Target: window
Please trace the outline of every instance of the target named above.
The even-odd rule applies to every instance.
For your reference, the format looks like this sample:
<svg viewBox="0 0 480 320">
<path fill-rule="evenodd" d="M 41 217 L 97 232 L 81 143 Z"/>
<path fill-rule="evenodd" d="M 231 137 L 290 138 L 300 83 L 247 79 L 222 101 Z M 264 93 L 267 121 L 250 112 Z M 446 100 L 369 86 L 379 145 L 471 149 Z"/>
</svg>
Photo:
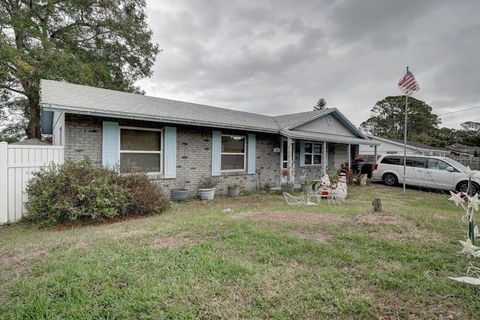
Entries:
<svg viewBox="0 0 480 320">
<path fill-rule="evenodd" d="M 447 171 L 447 169 L 450 165 L 443 161 L 438 159 L 428 159 L 428 169 L 439 170 Z"/>
<path fill-rule="evenodd" d="M 385 164 L 396 165 L 403 165 L 403 156 L 402 158 L 393 156 L 387 156 L 386 158 L 385 156 L 381 162 L 381 163 Z"/>
<path fill-rule="evenodd" d="M 227 172 L 238 171 L 246 171 L 246 136 L 228 135 L 222 135 L 221 162 L 221 171 Z"/>
<path fill-rule="evenodd" d="M 120 128 L 120 168 L 121 172 L 127 172 L 130 168 L 140 170 L 149 173 L 162 173 L 162 134 L 161 130 L 153 129 L 145 129 L 124 127 L 126 128 Z"/>
<path fill-rule="evenodd" d="M 304 145 L 304 153 L 305 165 L 317 165 L 321 164 L 322 152 L 322 144 L 306 143 Z"/>
<path fill-rule="evenodd" d="M 425 168 L 426 166 L 426 160 L 425 158 L 413 157 L 407 157 L 407 159 L 406 166 L 413 167 L 421 168 Z"/>
</svg>

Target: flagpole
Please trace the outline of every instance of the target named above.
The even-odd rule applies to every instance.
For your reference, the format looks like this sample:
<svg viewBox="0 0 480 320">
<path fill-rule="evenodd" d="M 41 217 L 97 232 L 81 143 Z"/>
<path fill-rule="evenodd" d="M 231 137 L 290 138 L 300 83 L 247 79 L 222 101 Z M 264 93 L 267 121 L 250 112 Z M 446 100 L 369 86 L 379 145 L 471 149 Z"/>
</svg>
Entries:
<svg viewBox="0 0 480 320">
<path fill-rule="evenodd" d="M 407 92 L 405 95 L 405 114 L 404 133 L 404 159 L 403 178 L 403 192 L 405 195 L 406 191 L 406 164 L 407 144 L 407 123 L 408 117 L 407 113 L 408 97 Z M 409 69 L 408 65 L 406 68 L 408 74 Z"/>
</svg>

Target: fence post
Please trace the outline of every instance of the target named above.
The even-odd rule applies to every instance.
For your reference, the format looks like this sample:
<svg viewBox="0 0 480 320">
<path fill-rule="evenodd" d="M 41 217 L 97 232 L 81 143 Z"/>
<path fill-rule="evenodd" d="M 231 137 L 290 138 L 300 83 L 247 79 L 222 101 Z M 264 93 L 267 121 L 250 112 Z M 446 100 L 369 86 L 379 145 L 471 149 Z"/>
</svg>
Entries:
<svg viewBox="0 0 480 320">
<path fill-rule="evenodd" d="M 8 197 L 8 183 L 7 181 L 8 177 L 7 170 L 8 162 L 7 164 L 8 158 L 8 146 L 7 142 L 0 142 L 0 224 L 8 222 L 8 201 L 7 203 Z"/>
</svg>

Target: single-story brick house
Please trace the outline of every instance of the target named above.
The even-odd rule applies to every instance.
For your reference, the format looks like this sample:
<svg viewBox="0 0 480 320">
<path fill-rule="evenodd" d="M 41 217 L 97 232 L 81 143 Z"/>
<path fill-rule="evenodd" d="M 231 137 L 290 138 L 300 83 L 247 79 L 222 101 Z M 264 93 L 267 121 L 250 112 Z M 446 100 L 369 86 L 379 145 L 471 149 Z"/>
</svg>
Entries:
<svg viewBox="0 0 480 320">
<path fill-rule="evenodd" d="M 42 132 L 53 135 L 53 144 L 64 146 L 65 159 L 79 160 L 88 157 L 95 163 L 105 165 L 132 166 L 142 169 L 165 190 L 185 186 L 194 192 L 200 180 L 211 176 L 218 177 L 218 191 L 223 192 L 229 184 L 239 184 L 247 189 L 252 189 L 279 185 L 287 173 L 297 181 L 302 172 L 313 178 L 319 178 L 323 170 L 334 171 L 343 163 L 352 161 L 358 153 L 360 144 L 373 144 L 341 112 L 334 108 L 324 110 L 289 114 L 278 116 L 270 116 L 122 92 L 42 79 L 41 84 Z"/>
</svg>

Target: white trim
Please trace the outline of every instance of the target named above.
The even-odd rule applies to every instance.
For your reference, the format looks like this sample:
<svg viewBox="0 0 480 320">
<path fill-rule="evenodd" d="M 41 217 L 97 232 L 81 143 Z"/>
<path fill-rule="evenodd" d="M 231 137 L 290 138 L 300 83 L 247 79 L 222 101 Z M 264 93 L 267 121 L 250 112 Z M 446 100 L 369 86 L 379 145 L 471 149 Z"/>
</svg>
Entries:
<svg viewBox="0 0 480 320">
<path fill-rule="evenodd" d="M 164 136 L 164 132 L 163 128 L 148 128 L 128 126 L 119 126 L 118 153 L 118 160 L 121 167 L 121 154 L 131 153 L 144 154 L 160 154 L 160 172 L 146 172 L 147 175 L 159 175 L 163 174 L 163 167 L 164 163 L 163 154 L 164 143 L 163 142 Z M 146 131 L 151 131 L 160 132 L 160 151 L 156 151 L 128 150 L 121 150 L 121 129 L 129 130 Z"/>
<path fill-rule="evenodd" d="M 244 152 L 242 153 L 222 152 L 223 147 L 223 143 L 224 142 L 220 141 L 221 145 L 220 154 L 220 169 L 222 166 L 222 156 L 225 155 L 243 155 L 244 159 L 244 162 L 243 169 L 220 170 L 222 173 L 241 172 L 246 172 L 247 168 L 247 136 L 245 135 L 225 134 L 221 134 L 221 137 L 230 137 L 243 138 L 244 142 Z"/>
</svg>

